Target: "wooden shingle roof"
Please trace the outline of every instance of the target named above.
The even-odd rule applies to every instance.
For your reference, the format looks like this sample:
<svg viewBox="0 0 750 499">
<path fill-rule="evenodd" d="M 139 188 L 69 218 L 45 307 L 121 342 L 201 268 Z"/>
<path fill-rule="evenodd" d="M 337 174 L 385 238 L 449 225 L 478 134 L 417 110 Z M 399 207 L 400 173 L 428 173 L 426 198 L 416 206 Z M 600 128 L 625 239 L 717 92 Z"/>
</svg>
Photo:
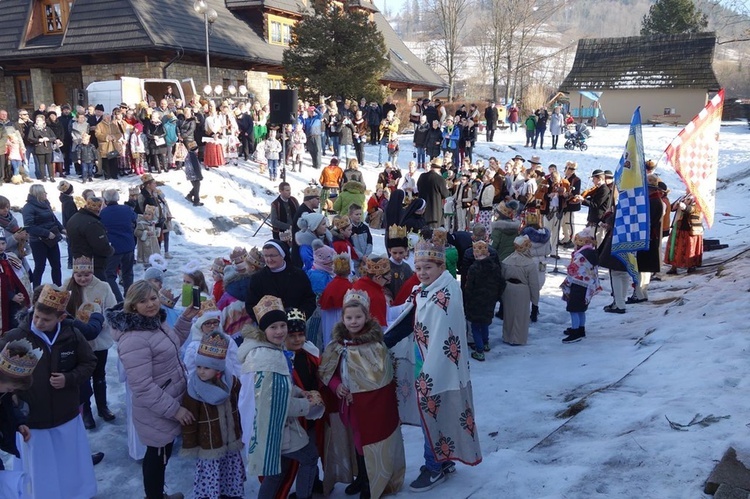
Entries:
<svg viewBox="0 0 750 499">
<path fill-rule="evenodd" d="M 614 38 L 584 39 L 579 40 L 575 59 L 571 70 L 560 87 L 560 91 L 586 90 L 669 88 L 698 88 L 710 91 L 718 90 L 720 86 L 712 67 L 716 39 L 715 32 L 677 35 L 660 35 Z"/>
</svg>

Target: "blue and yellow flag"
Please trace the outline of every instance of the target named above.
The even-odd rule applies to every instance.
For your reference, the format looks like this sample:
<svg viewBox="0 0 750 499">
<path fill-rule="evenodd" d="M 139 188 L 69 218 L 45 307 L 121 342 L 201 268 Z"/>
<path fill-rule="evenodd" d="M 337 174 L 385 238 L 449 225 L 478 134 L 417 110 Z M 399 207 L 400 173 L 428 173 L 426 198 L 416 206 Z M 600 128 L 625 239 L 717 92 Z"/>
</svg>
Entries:
<svg viewBox="0 0 750 499">
<path fill-rule="evenodd" d="M 612 242 L 612 254 L 622 261 L 631 277 L 637 280 L 638 272 L 636 257 L 636 251 L 644 251 L 649 249 L 649 206 L 647 182 L 641 125 L 640 107 L 637 107 L 632 118 L 627 143 L 615 174 L 615 182 L 619 195 L 616 206 Z"/>
</svg>

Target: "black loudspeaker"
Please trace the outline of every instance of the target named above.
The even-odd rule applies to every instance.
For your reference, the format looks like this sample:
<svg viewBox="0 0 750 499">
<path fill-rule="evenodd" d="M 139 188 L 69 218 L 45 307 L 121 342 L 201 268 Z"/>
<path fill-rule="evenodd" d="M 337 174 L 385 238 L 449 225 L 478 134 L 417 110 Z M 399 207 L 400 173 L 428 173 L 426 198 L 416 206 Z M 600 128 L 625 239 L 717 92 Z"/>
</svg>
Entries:
<svg viewBox="0 0 750 499">
<path fill-rule="evenodd" d="M 294 124 L 297 120 L 297 109 L 298 95 L 297 90 L 292 90 L 284 89 L 282 90 L 270 90 L 270 101 L 269 99 L 270 115 L 269 122 L 273 124 Z"/>
</svg>

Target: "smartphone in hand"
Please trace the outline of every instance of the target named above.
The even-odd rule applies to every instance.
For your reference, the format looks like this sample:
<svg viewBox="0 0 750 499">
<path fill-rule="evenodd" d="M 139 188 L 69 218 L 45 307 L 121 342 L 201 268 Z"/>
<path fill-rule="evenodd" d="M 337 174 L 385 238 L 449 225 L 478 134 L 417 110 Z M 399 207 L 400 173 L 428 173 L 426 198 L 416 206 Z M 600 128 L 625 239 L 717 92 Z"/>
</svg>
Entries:
<svg viewBox="0 0 750 499">
<path fill-rule="evenodd" d="M 200 291 L 199 287 L 193 285 L 192 290 L 192 306 L 197 309 L 200 309 L 201 305 L 201 298 Z"/>
</svg>

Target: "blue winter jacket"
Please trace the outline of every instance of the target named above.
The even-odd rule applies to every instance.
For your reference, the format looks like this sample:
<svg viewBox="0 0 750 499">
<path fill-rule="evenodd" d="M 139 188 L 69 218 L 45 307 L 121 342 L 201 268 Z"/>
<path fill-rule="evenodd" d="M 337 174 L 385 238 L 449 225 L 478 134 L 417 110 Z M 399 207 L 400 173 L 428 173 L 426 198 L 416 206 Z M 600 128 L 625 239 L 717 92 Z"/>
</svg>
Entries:
<svg viewBox="0 0 750 499">
<path fill-rule="evenodd" d="M 135 248 L 134 232 L 137 216 L 134 211 L 130 206 L 113 203 L 108 205 L 100 212 L 100 219 L 106 230 L 108 239 L 116 254 L 133 252 Z"/>
<path fill-rule="evenodd" d="M 443 127 L 443 141 L 442 145 L 443 149 L 448 149 L 452 150 L 457 148 L 461 133 L 461 129 L 458 125 L 454 125 L 451 131 L 447 126 Z"/>
</svg>

